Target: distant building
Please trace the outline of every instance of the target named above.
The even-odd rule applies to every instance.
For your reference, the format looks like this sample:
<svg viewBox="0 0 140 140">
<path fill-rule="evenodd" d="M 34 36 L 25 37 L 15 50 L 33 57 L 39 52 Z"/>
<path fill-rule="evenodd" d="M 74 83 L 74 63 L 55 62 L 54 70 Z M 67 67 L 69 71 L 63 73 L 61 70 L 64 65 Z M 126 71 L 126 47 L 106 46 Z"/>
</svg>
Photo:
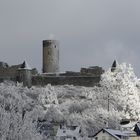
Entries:
<svg viewBox="0 0 140 140">
<path fill-rule="evenodd" d="M 140 122 L 138 121 L 126 119 L 124 120 L 122 120 L 121 123 L 121 130 L 126 131 L 134 131 L 136 134 L 138 138 L 139 136 L 139 140 L 140 140 Z"/>
<path fill-rule="evenodd" d="M 94 135 L 95 140 L 139 140 L 139 138 L 137 137 L 135 132 L 133 131 L 125 131 L 110 129 L 102 129 Z"/>
<path fill-rule="evenodd" d="M 140 140 L 140 125 L 139 121 L 136 125 L 135 123 L 134 131 L 136 132 L 137 136 L 139 136 L 139 140 Z"/>
<path fill-rule="evenodd" d="M 120 123 L 120 129 L 124 131 L 127 130 L 134 130 L 135 127 L 138 122 L 138 121 L 127 119 L 122 119 Z"/>
<path fill-rule="evenodd" d="M 36 69 L 31 69 L 25 60 L 22 64 L 9 66 L 8 64 L 4 62 L 0 62 L 0 82 L 2 82 L 6 80 L 16 81 L 21 82 L 23 82 L 23 85 L 26 86 L 30 87 L 32 84 L 31 85 L 32 75 L 36 75 L 38 73 Z"/>
<path fill-rule="evenodd" d="M 68 71 L 67 71 L 64 73 L 60 73 L 59 70 L 59 42 L 56 40 L 43 40 L 43 59 L 42 72 L 40 75 L 34 67 L 34 69 L 30 69 L 28 65 L 27 67 L 27 62 L 23 62 L 22 64 L 9 66 L 8 64 L 4 62 L 0 62 L 0 82 L 2 82 L 5 80 L 11 80 L 17 82 L 23 82 L 23 85 L 26 86 L 30 87 L 33 85 L 35 85 L 44 86 L 48 84 L 57 85 L 65 85 L 65 84 L 77 86 L 85 86 L 87 87 L 98 86 L 101 78 L 101 76 L 104 72 L 103 68 L 98 66 L 94 66 L 87 68 L 81 68 L 80 72 Z"/>
<path fill-rule="evenodd" d="M 32 85 L 32 80 L 31 69 L 27 62 L 25 60 L 20 67 L 19 69 L 18 67 L 18 74 L 17 78 L 18 76 L 18 81 L 21 82 L 23 82 L 23 85 L 29 87 L 33 86 Z"/>
<path fill-rule="evenodd" d="M 56 140 L 93 140 L 93 138 L 83 137 L 81 135 L 81 128 L 78 126 L 72 126 L 60 125 L 60 127 L 58 129 L 56 136 Z"/>
<path fill-rule="evenodd" d="M 59 71 L 59 44 L 57 40 L 44 40 L 43 43 L 43 73 L 58 73 Z"/>
</svg>

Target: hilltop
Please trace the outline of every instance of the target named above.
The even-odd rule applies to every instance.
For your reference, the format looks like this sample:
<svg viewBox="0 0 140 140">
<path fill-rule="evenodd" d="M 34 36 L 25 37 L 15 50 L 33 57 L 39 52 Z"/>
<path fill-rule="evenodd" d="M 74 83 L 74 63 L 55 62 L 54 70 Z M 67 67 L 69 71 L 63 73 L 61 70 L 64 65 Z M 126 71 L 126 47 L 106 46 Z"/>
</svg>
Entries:
<svg viewBox="0 0 140 140">
<path fill-rule="evenodd" d="M 73 125 L 77 125 L 81 126 L 82 131 L 81 135 L 92 135 L 101 128 L 106 127 L 106 123 L 110 128 L 118 128 L 120 120 L 125 118 L 138 120 L 140 116 L 140 81 L 135 75 L 131 66 L 124 63 L 117 66 L 113 73 L 110 69 L 104 73 L 101 77 L 100 86 L 88 87 L 75 86 L 71 85 L 55 86 L 48 85 L 44 87 L 36 87 L 34 86 L 30 88 L 23 87 L 22 84 L 18 84 L 6 82 L 0 84 L 0 121 L 2 125 L 0 127 L 0 139 L 4 139 L 9 138 L 16 140 L 20 139 L 25 140 L 37 140 L 42 139 L 42 135 L 45 134 L 55 135 L 56 131 L 55 129 L 62 123 Z M 48 126 L 50 128 L 49 130 L 53 131 L 46 131 Z M 47 128 L 43 130 L 42 126 Z"/>
</svg>

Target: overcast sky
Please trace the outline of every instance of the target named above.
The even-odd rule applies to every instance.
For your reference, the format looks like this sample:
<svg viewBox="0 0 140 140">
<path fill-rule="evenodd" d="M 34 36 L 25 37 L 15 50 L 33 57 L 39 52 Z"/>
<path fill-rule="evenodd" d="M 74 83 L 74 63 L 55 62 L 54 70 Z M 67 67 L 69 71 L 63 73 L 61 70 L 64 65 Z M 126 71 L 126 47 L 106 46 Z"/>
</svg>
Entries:
<svg viewBox="0 0 140 140">
<path fill-rule="evenodd" d="M 51 35 L 56 39 L 60 41 L 60 67 L 61 71 L 72 70 L 79 71 L 81 67 L 85 67 L 92 66 L 96 65 L 104 67 L 106 69 L 111 65 L 114 59 L 117 59 L 119 63 L 126 62 L 131 63 L 138 77 L 140 77 L 140 31 L 140 0 L 0 0 L 0 61 L 4 61 L 9 63 L 10 65 L 15 64 L 20 64 L 25 58 L 32 67 L 36 67 L 40 72 L 42 68 L 42 40 L 46 39 Z"/>
</svg>

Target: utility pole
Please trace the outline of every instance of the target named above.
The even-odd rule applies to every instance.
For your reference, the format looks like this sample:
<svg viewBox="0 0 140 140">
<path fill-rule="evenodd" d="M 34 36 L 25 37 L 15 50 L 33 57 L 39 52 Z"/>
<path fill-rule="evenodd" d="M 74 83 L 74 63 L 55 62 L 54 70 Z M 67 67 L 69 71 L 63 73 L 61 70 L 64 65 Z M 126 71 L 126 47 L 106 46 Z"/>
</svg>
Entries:
<svg viewBox="0 0 140 140">
<path fill-rule="evenodd" d="M 106 128 L 110 127 L 109 126 L 109 117 L 110 105 L 110 97 L 108 92 L 107 103 L 108 116 L 107 119 Z"/>
<path fill-rule="evenodd" d="M 108 93 L 108 114 L 110 110 L 110 97 Z"/>
</svg>

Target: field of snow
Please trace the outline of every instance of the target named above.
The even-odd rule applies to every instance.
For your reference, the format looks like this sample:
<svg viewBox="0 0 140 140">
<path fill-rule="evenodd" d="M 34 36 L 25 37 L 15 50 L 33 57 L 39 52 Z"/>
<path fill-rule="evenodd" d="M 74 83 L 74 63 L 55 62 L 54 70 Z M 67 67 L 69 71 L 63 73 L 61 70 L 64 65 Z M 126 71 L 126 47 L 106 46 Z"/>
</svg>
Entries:
<svg viewBox="0 0 140 140">
<path fill-rule="evenodd" d="M 39 123 L 43 122 L 50 127 L 56 124 L 65 123 L 69 125 L 77 125 L 81 127 L 82 131 L 82 135 L 92 135 L 99 129 L 104 127 L 108 124 L 112 128 L 119 128 L 119 123 L 122 118 L 128 118 L 139 119 L 140 115 L 140 81 L 135 75 L 131 66 L 124 64 L 120 64 L 114 72 L 111 72 L 110 69 L 103 74 L 100 83 L 100 87 L 93 87 L 89 88 L 85 87 L 77 87 L 70 85 L 58 86 L 54 86 L 48 85 L 45 87 L 33 87 L 29 89 L 24 87 L 20 84 L 15 84 L 11 82 L 5 82 L 0 84 L 0 139 L 3 140 L 40 140 L 43 138 L 43 134 L 50 135 L 45 132 Z"/>
</svg>

